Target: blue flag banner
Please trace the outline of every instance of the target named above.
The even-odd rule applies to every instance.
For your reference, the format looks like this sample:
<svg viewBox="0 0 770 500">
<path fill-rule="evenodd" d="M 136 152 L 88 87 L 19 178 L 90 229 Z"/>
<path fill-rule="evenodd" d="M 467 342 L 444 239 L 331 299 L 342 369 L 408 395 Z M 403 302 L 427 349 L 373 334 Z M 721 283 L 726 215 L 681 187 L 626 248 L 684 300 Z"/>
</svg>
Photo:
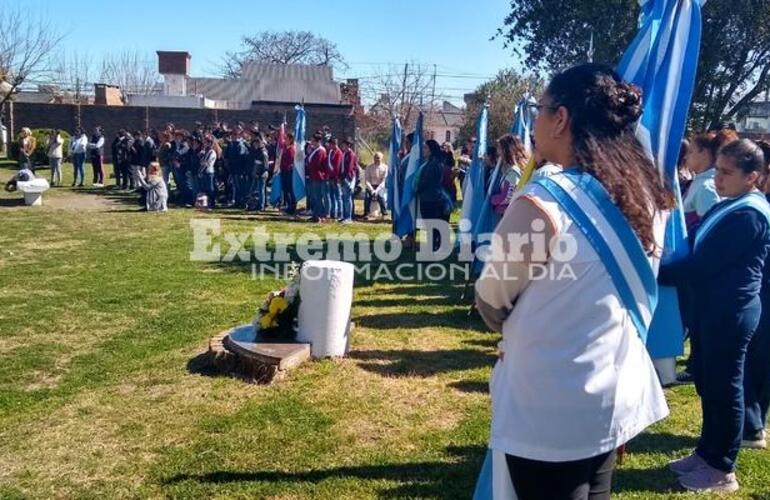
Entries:
<svg viewBox="0 0 770 500">
<path fill-rule="evenodd" d="M 293 184 L 295 198 L 298 202 L 306 196 L 305 174 L 305 149 L 306 139 L 305 135 L 306 131 L 306 114 L 303 105 L 297 105 L 295 108 L 295 115 L 294 132 L 296 152 L 295 156 Z"/>
<path fill-rule="evenodd" d="M 399 154 L 401 146 L 402 128 L 398 117 L 394 117 L 392 125 L 391 139 L 389 149 L 389 170 L 386 178 L 387 198 L 388 207 L 392 215 L 393 224 L 394 228 L 400 212 L 400 208 L 397 178 L 400 165 L 400 161 Z"/>
<path fill-rule="evenodd" d="M 403 191 L 400 195 L 400 205 L 398 217 L 394 223 L 394 232 L 397 236 L 402 237 L 411 233 L 416 230 L 417 200 L 415 194 L 416 184 L 423 161 L 422 149 L 423 145 L 423 114 L 420 110 L 416 125 L 412 147 L 410 151 L 405 173 Z"/>
<path fill-rule="evenodd" d="M 677 165 L 681 142 L 684 135 L 695 82 L 701 35 L 701 8 L 706 0 L 641 0 L 640 30 L 621 60 L 617 70 L 623 78 L 641 87 L 644 93 L 643 114 L 637 128 L 637 135 L 656 163 L 662 176 L 673 189 L 678 205 L 667 226 L 664 246 L 663 263 L 678 259 L 688 253 L 687 235 L 677 174 Z M 661 286 L 659 302 L 650 329 L 647 346 L 653 359 L 668 358 L 683 354 L 683 329 L 675 288 Z"/>
<path fill-rule="evenodd" d="M 477 121 L 476 130 L 477 140 L 473 149 L 471 163 L 466 176 L 465 188 L 463 192 L 463 199 L 461 219 L 470 221 L 471 226 L 468 232 L 475 237 L 478 233 L 477 223 L 482 212 L 483 206 L 486 201 L 485 176 L 483 158 L 487 148 L 487 136 L 489 105 L 485 104 L 482 108 Z"/>
<path fill-rule="evenodd" d="M 519 137 L 524 145 L 526 152 L 531 155 L 532 149 L 531 137 L 533 129 L 535 114 L 534 107 L 537 103 L 531 95 L 525 95 L 516 105 L 514 113 L 514 121 L 512 126 L 511 133 Z"/>
</svg>

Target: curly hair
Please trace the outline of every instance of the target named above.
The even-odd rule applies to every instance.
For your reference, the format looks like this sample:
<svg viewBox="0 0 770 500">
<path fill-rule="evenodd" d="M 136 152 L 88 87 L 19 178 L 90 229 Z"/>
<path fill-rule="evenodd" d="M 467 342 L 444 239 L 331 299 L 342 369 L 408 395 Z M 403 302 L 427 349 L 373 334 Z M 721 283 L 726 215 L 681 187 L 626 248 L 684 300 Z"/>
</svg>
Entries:
<svg viewBox="0 0 770 500">
<path fill-rule="evenodd" d="M 513 166 L 515 165 L 522 168 L 526 165 L 528 158 L 526 151 L 522 142 L 519 137 L 511 134 L 505 134 L 497 140 L 500 147 L 500 153 L 505 164 Z"/>
<path fill-rule="evenodd" d="M 617 73 L 607 66 L 596 64 L 584 64 L 567 70 L 554 77 L 547 89 L 547 93 L 553 100 L 553 107 L 564 107 L 569 111 L 574 155 L 580 169 L 591 174 L 605 187 L 614 202 L 625 216 L 642 243 L 644 249 L 650 254 L 658 250 L 653 229 L 655 211 L 672 209 L 675 205 L 673 193 L 665 186 L 658 170 L 635 135 L 634 126 L 642 114 L 642 90 L 636 86 L 623 81 Z"/>
</svg>

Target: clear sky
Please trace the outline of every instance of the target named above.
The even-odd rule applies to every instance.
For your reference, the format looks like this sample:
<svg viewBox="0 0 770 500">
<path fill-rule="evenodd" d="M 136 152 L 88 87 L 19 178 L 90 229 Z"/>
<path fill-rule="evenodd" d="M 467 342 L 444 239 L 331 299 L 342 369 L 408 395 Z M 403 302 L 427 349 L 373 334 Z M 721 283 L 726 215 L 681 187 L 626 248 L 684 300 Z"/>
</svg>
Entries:
<svg viewBox="0 0 770 500">
<path fill-rule="evenodd" d="M 155 61 L 155 50 L 186 50 L 191 52 L 192 76 L 217 76 L 217 67 L 224 52 L 239 48 L 241 36 L 265 30 L 310 30 L 335 42 L 350 66 L 346 71 L 337 72 L 336 78 L 369 76 L 376 72 L 386 72 L 388 62 L 402 66 L 407 60 L 437 67 L 437 81 L 438 92 L 456 99 L 501 69 L 517 65 L 510 50 L 504 49 L 501 40 L 489 40 L 501 25 L 509 7 L 507 0 L 325 0 L 302 0 L 272 1 L 254 0 L 205 1 L 149 0 L 70 2 L 55 0 L 0 0 L 0 6 L 23 5 L 32 12 L 41 12 L 53 19 L 66 37 L 62 45 L 67 53 L 78 51 L 98 60 L 106 53 L 137 49 Z"/>
</svg>

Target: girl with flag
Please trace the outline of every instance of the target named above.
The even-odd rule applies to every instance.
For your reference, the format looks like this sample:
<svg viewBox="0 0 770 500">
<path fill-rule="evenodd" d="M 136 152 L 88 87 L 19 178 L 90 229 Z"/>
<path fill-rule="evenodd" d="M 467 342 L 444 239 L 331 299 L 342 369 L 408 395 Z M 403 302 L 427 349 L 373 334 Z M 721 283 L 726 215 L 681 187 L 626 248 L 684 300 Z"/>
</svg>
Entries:
<svg viewBox="0 0 770 500">
<path fill-rule="evenodd" d="M 488 477 L 483 470 L 475 498 L 609 498 L 617 448 L 668 414 L 665 398 L 644 342 L 656 301 L 655 270 L 658 264 L 668 212 L 675 202 L 633 131 L 641 112 L 641 90 L 621 80 L 611 68 L 587 63 L 556 75 L 539 102 L 534 137 L 545 160 L 570 167 L 555 176 L 533 180 L 517 194 L 495 230 L 490 252 L 476 287 L 476 306 L 489 327 L 502 333 L 501 352 L 490 382 L 492 405 L 491 451 L 485 466 L 493 470 Z M 545 267 L 551 271 L 536 277 L 531 270 Z M 531 243 L 516 244 L 525 234 Z M 539 249 L 536 241 L 552 242 Z"/>
<path fill-rule="evenodd" d="M 692 238 L 692 252 L 687 258 L 661 267 L 660 284 L 687 288 L 693 301 L 692 335 L 691 341 L 694 354 L 693 378 L 702 403 L 703 415 L 701 435 L 697 447 L 691 455 L 671 463 L 669 468 L 680 476 L 680 483 L 688 490 L 703 492 L 732 492 L 739 488 L 735 473 L 737 456 L 741 443 L 745 414 L 744 387 L 744 371 L 747 349 L 760 320 L 761 308 L 760 293 L 765 262 L 770 249 L 770 208 L 763 194 L 756 187 L 766 164 L 761 148 L 749 139 L 732 142 L 720 150 L 717 160 L 715 183 L 718 195 L 726 199 L 707 212 Z M 764 439 L 761 434 L 752 439 Z"/>
</svg>

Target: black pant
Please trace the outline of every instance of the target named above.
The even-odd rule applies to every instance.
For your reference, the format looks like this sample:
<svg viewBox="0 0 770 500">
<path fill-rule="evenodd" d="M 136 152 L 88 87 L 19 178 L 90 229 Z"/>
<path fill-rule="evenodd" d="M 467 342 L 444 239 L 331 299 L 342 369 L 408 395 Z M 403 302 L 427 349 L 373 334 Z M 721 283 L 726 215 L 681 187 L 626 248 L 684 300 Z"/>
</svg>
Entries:
<svg viewBox="0 0 770 500">
<path fill-rule="evenodd" d="M 741 305 L 721 303 L 711 314 L 704 311 L 693 337 L 697 364 L 693 374 L 696 390 L 701 398 L 702 412 L 702 431 L 696 450 L 697 454 L 712 467 L 728 473 L 734 471 L 742 437 L 745 414 L 744 383 L 745 362 L 747 349 L 760 318 L 761 304 L 758 297 L 746 304 Z"/>
<path fill-rule="evenodd" d="M 516 493 L 520 500 L 599 500 L 610 499 L 612 475 L 616 458 L 616 450 L 602 455 L 582 460 L 567 462 L 543 462 L 506 455 L 507 464 Z"/>
<path fill-rule="evenodd" d="M 294 214 L 296 210 L 296 198 L 294 194 L 293 183 L 293 170 L 286 171 L 281 171 L 280 175 L 281 177 L 281 184 L 283 197 L 286 208 L 287 214 Z"/>
<path fill-rule="evenodd" d="M 91 160 L 92 164 L 93 172 L 93 184 L 104 184 L 104 176 L 103 161 L 101 156 L 92 156 Z"/>
<path fill-rule="evenodd" d="M 443 202 L 439 200 L 433 201 L 423 200 L 419 200 L 421 216 L 423 220 L 442 220 L 448 223 L 450 214 L 445 212 Z M 438 231 L 432 231 L 432 247 L 433 251 L 438 251 L 442 244 L 441 235 Z M 450 244 L 447 241 L 446 244 Z"/>
</svg>

